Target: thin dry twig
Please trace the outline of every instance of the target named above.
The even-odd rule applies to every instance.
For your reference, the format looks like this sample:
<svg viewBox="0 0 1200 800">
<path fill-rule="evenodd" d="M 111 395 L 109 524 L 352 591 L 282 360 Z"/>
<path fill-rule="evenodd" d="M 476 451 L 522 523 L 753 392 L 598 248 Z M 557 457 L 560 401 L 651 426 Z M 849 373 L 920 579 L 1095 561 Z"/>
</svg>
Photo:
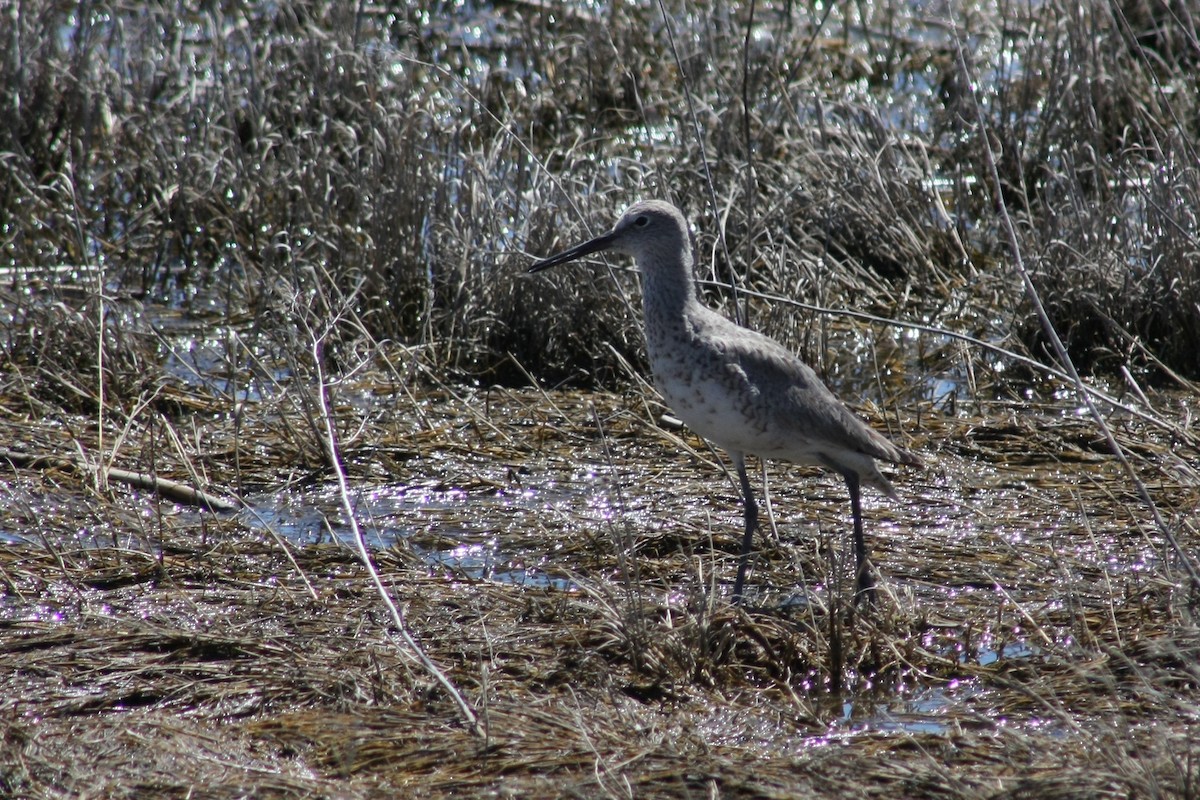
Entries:
<svg viewBox="0 0 1200 800">
<path fill-rule="evenodd" d="M 368 572 L 375 590 L 387 609 L 403 640 L 424 668 L 446 691 L 454 702 L 467 726 L 478 739 L 486 741 L 489 735 L 480 724 L 475 711 L 445 673 L 428 655 L 409 630 L 403 614 L 382 581 L 356 517 L 340 455 L 334 423 L 327 396 L 328 388 L 322 365 L 321 337 L 313 335 L 311 352 L 317 381 L 317 402 L 324 431 L 327 459 L 336 479 L 345 522 L 351 529 L 360 561 Z"/>
<path fill-rule="evenodd" d="M 113 467 L 100 469 L 104 474 L 103 481 L 112 480 L 131 486 L 152 491 L 169 500 L 214 511 L 229 512 L 244 507 L 243 500 L 233 495 L 220 495 L 156 475 Z M 16 466 L 35 469 L 70 469 L 87 474 L 88 470 L 78 459 L 52 454 L 24 453 L 7 448 L 0 448 L 0 458 Z"/>
</svg>

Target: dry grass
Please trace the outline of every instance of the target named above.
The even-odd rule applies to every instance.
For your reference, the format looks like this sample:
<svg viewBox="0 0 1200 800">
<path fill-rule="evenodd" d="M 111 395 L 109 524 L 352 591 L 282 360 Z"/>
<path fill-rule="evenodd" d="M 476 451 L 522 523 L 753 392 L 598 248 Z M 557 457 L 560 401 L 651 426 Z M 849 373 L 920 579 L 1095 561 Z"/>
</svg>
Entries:
<svg viewBox="0 0 1200 800">
<path fill-rule="evenodd" d="M 835 9 L 821 19 L 791 4 L 731 9 L 692 4 L 663 21 L 658 6 L 620 6 L 603 21 L 520 2 L 485 12 L 449 8 L 446 26 L 365 6 L 357 15 L 327 3 L 192 11 L 169 4 L 101 11 L 34 3 L 12 11 L 0 61 L 5 71 L 0 146 L 4 161 L 3 253 L 15 287 L 25 287 L 50 265 L 102 268 L 106 286 L 183 305 L 198 296 L 209 309 L 272 320 L 280 290 L 300 298 L 329 325 L 329 348 L 352 347 L 362 331 L 418 346 L 443 370 L 502 382 L 525 381 L 524 368 L 547 379 L 613 383 L 641 359 L 635 319 L 622 286 L 600 277 L 514 280 L 513 253 L 543 253 L 610 220 L 635 196 L 663 195 L 687 207 L 700 226 L 704 274 L 828 306 L 851 306 L 988 335 L 1013 331 L 1039 346 L 1009 274 L 984 166 L 983 141 L 999 147 L 1003 187 L 1057 323 L 1081 363 L 1195 374 L 1195 252 L 1194 85 L 1185 69 L 1197 39 L 1191 16 L 1143 5 L 950 8 L 938 19 L 891 5 Z M 546 307 L 574 322 L 571 336 L 545 337 Z M 341 329 L 336 312 L 353 298 L 363 324 Z M 980 77 L 988 90 L 978 98 L 963 89 Z M 488 38 L 465 35 L 481 22 L 486 17 Z M 719 216 L 727 239 L 713 243 Z M 956 41 L 969 49 L 960 67 Z"/>
<path fill-rule="evenodd" d="M 620 4 L 605 17 L 529 3 L 444 7 L 431 16 L 321 3 L 190 10 L 172 5 L 86 7 L 30 2 L 2 12 L 0 151 L 0 439 L 6 446 L 0 492 L 0 795 L 29 798 L 154 796 L 905 797 L 1200 797 L 1198 590 L 1183 567 L 1197 551 L 1198 489 L 1194 243 L 1194 27 L 1180 4 L 953 8 L 931 21 L 900 5 L 762 6 L 668 8 L 670 36 L 657 7 Z M 760 538 L 746 609 L 726 602 L 740 541 L 738 493 L 703 443 L 669 424 L 644 384 L 636 286 L 627 273 L 581 268 L 534 280 L 515 277 L 525 260 L 595 231 L 637 195 L 670 196 L 693 215 L 708 300 L 730 311 L 734 281 L 755 325 L 786 341 L 930 467 L 897 476 L 903 502 L 867 498 L 868 531 L 884 581 L 877 611 L 851 607 L 846 497 L 836 479 L 771 465 L 778 535 Z M 989 185 L 985 142 L 993 145 L 1021 251 L 1070 350 L 1115 394 L 1101 408 L 1133 471 L 1122 470 L 1071 386 L 1029 359 L 1040 354 Z M 351 548 L 331 475 L 346 469 L 361 524 L 384 542 L 372 559 L 408 630 L 480 721 L 475 735 L 449 690 L 413 654 Z M 155 497 L 161 478 L 246 499 L 241 514 L 202 513 Z M 923 322 L 906 329 L 818 312 L 816 305 Z M 530 381 L 618 385 L 622 394 L 529 390 Z M 1169 549 L 1132 484 L 1135 476 L 1182 547 Z M 1174 376 L 1170 393 L 1144 376 Z"/>
<path fill-rule="evenodd" d="M 342 408 L 347 426 L 366 426 L 345 448 L 366 525 L 405 533 L 399 547 L 375 552 L 376 565 L 414 635 L 475 709 L 487 735 L 481 742 L 467 731 L 446 695 L 398 641 L 358 559 L 341 544 L 298 546 L 273 537 L 255 518 L 188 513 L 114 486 L 102 494 L 76 474 L 14 472 L 6 482 L 7 528 L 39 542 L 0 547 L 4 602 L 5 787 L 16 796 L 320 795 L 513 793 L 525 796 L 873 796 L 882 792 L 924 797 L 1118 796 L 1195 797 L 1197 753 L 1190 734 L 1200 707 L 1195 595 L 1180 585 L 1160 544 L 1136 527 L 1144 515 L 1088 429 L 1049 407 L 992 405 L 982 415 L 901 420 L 933 469 L 901 478 L 904 503 L 869 502 L 871 536 L 887 587 L 878 613 L 851 613 L 843 593 L 851 585 L 844 496 L 834 480 L 772 470 L 773 496 L 782 538 L 763 540 L 746 612 L 723 601 L 739 547 L 737 492 L 664 431 L 638 397 L 504 392 L 432 395 L 399 410 Z M 1175 471 L 1188 463 L 1171 437 L 1131 420 L 1120 428 L 1163 509 L 1187 531 L 1200 497 Z M 570 579 L 570 591 L 486 580 L 418 558 L 409 546 L 453 548 L 473 538 L 450 533 L 461 526 L 500 541 L 499 565 Z M 466 502 L 441 510 L 420 504 L 369 513 L 371 488 L 424 481 L 462 489 Z M 255 429 L 216 412 L 208 423 L 210 471 L 229 474 L 237 436 L 249 452 Z M 242 462 L 246 485 L 270 486 L 296 473 L 286 458 Z M 41 426 L 7 423 L 48 448 L 61 436 Z M 156 432 L 134 425 L 126 438 L 133 453 Z M 381 391 L 387 376 L 365 374 L 356 390 Z M 498 492 L 519 498 L 528 490 L 530 502 L 485 503 Z M 275 510 L 273 493 L 249 498 L 256 509 Z M 183 478 L 180 466 L 160 457 L 157 470 Z"/>
</svg>

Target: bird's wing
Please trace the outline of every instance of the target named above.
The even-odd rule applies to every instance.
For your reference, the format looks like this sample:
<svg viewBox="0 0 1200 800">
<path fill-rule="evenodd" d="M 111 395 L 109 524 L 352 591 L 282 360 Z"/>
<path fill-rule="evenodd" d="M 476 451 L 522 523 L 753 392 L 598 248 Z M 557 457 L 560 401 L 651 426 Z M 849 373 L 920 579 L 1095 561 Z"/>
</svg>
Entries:
<svg viewBox="0 0 1200 800">
<path fill-rule="evenodd" d="M 897 463 L 912 463 L 912 457 L 869 426 L 838 399 L 824 384 L 810 367 L 789 350 L 769 337 L 731 324 L 737 333 L 726 330 L 721 338 L 727 366 L 743 373 L 749 392 L 774 429 L 810 443 L 816 448 L 853 451 L 869 457 Z"/>
</svg>

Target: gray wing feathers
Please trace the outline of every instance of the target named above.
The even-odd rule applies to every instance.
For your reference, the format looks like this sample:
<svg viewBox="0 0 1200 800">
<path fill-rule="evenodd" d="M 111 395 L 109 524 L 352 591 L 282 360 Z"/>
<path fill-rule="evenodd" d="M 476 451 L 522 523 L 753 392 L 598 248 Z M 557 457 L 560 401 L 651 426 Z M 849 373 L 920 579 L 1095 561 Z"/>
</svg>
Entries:
<svg viewBox="0 0 1200 800">
<path fill-rule="evenodd" d="M 834 451 L 848 450 L 889 462 L 912 464 L 919 463 L 915 456 L 896 446 L 854 414 L 823 384 L 812 369 L 791 352 L 771 339 L 748 329 L 734 326 L 739 334 L 731 337 L 725 332 L 726 355 L 745 375 L 748 382 L 758 389 L 759 402 L 771 406 L 764 410 L 781 430 L 787 430 L 816 446 L 825 445 Z"/>
</svg>

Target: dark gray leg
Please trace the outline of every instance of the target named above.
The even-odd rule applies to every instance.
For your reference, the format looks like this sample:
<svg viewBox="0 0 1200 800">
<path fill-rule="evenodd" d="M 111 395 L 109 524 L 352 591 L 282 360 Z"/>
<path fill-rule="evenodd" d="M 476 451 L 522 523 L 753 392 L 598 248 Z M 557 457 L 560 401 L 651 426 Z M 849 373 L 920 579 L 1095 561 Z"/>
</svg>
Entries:
<svg viewBox="0 0 1200 800">
<path fill-rule="evenodd" d="M 736 581 L 734 587 L 732 601 L 735 605 L 740 603 L 748 565 L 748 559 L 753 543 L 753 534 L 758 525 L 758 511 L 746 470 L 744 456 L 739 453 L 730 453 L 740 481 L 743 497 L 745 513 L 745 527 L 743 543 Z"/>
<path fill-rule="evenodd" d="M 856 581 L 856 602 L 865 598 L 869 605 L 874 605 L 876 601 L 875 583 L 870 561 L 867 551 L 863 529 L 860 495 L 860 482 L 858 474 L 852 471 L 842 473 L 848 487 L 852 509 L 857 576 Z"/>
</svg>

